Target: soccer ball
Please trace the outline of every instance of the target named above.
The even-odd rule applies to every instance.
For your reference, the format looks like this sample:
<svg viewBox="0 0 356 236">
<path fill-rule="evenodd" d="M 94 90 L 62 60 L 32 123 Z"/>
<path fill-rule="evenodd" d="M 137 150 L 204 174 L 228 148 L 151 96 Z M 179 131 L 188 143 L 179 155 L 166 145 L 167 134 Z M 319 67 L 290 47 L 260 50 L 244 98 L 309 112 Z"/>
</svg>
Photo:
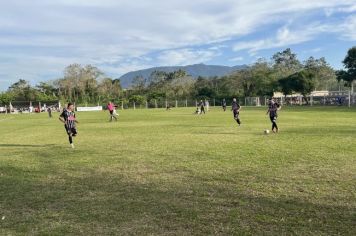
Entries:
<svg viewBox="0 0 356 236">
<path fill-rule="evenodd" d="M 266 135 L 270 133 L 270 132 L 267 128 L 265 131 L 264 129 L 264 134 L 266 134 Z"/>
</svg>

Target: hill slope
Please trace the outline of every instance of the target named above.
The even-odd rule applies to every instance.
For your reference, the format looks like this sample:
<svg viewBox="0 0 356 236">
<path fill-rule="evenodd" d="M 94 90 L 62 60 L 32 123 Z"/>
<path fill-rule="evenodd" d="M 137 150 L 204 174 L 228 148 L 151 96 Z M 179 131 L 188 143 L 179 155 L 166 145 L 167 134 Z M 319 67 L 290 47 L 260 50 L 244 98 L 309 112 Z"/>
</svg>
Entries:
<svg viewBox="0 0 356 236">
<path fill-rule="evenodd" d="M 180 69 L 186 71 L 190 75 L 195 78 L 201 76 L 205 77 L 222 76 L 230 74 L 234 71 L 242 69 L 247 67 L 246 65 L 234 66 L 233 67 L 216 65 L 194 64 L 196 65 L 178 66 L 156 67 L 146 69 L 142 70 L 134 71 L 127 73 L 120 77 L 121 85 L 126 88 L 130 86 L 133 79 L 138 76 L 141 76 L 147 79 L 151 74 L 152 72 L 157 71 L 171 72 L 176 71 Z"/>
</svg>

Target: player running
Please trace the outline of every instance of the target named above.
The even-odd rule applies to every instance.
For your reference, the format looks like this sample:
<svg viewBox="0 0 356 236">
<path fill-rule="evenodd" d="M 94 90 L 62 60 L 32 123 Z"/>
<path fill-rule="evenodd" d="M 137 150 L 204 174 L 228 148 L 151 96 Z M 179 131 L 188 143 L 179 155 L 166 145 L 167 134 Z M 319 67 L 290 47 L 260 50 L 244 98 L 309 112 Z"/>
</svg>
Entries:
<svg viewBox="0 0 356 236">
<path fill-rule="evenodd" d="M 225 99 L 223 99 L 222 103 L 222 107 L 225 113 L 227 105 L 227 104 Z"/>
<path fill-rule="evenodd" d="M 108 109 L 110 113 L 110 122 L 114 121 L 113 120 L 114 118 L 116 122 L 117 120 L 117 114 L 115 110 L 115 105 L 111 102 L 109 102 L 107 106 Z"/>
<path fill-rule="evenodd" d="M 269 103 L 269 107 L 267 113 L 265 114 L 269 114 L 270 119 L 272 123 L 272 130 L 274 133 L 278 133 L 277 119 L 278 116 L 277 111 L 279 111 L 281 108 L 280 104 L 279 104 L 273 100 L 275 99 L 270 99 Z"/>
<path fill-rule="evenodd" d="M 241 121 L 239 116 L 240 114 L 241 107 L 237 101 L 236 98 L 233 98 L 232 106 L 231 111 L 232 109 L 234 118 L 239 126 L 241 125 Z"/>
<path fill-rule="evenodd" d="M 76 117 L 74 111 L 74 106 L 72 103 L 68 103 L 66 110 L 65 108 L 58 119 L 65 124 L 64 126 L 68 135 L 69 139 L 69 142 L 72 148 L 74 148 L 73 139 L 77 134 L 76 125 L 76 123 L 80 123 L 76 120 Z"/>
</svg>

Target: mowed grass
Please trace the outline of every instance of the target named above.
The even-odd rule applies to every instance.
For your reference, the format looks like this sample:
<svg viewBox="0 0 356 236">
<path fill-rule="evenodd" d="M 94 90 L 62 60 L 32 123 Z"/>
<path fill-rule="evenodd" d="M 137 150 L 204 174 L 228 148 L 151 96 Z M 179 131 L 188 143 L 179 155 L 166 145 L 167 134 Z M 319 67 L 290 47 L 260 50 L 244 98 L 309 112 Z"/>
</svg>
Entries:
<svg viewBox="0 0 356 236">
<path fill-rule="evenodd" d="M 254 235 L 356 235 L 356 109 L 338 108 L 284 107 L 280 112 L 278 123 L 280 127 L 280 134 L 263 135 L 263 131 L 271 126 L 265 108 L 244 108 L 241 114 L 243 125 L 238 128 L 230 112 L 224 112 L 217 108 L 202 116 L 193 115 L 194 108 L 182 108 L 166 111 L 162 109 L 152 110 L 127 110 L 120 112 L 120 122 L 109 124 L 107 112 L 77 113 L 79 135 L 75 139 L 76 150 L 71 150 L 63 126 L 58 120 L 58 113 L 50 120 L 46 114 L 20 115 L 0 115 L 0 235 Z"/>
</svg>

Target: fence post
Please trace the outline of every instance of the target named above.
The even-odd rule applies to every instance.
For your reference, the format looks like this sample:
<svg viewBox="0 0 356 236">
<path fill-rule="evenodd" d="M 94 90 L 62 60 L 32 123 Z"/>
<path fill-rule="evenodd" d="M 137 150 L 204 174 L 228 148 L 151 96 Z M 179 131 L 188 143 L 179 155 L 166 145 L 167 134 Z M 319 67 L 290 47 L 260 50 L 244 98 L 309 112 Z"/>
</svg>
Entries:
<svg viewBox="0 0 356 236">
<path fill-rule="evenodd" d="M 176 99 L 175 104 L 176 104 L 175 107 L 178 108 L 178 101 Z"/>
<path fill-rule="evenodd" d="M 188 102 L 186 98 L 185 105 L 186 108 L 188 106 Z"/>
<path fill-rule="evenodd" d="M 155 98 L 155 108 L 157 108 L 157 100 Z"/>
<path fill-rule="evenodd" d="M 351 106 L 351 91 L 349 91 L 349 97 L 348 101 L 349 99 L 348 104 L 349 109 Z"/>
<path fill-rule="evenodd" d="M 214 97 L 213 104 L 214 102 L 214 108 L 216 105 L 216 101 Z"/>
<path fill-rule="evenodd" d="M 121 110 L 124 110 L 124 105 L 122 100 L 121 105 Z"/>
<path fill-rule="evenodd" d="M 196 99 L 195 101 L 195 105 L 196 103 L 195 107 L 199 106 L 198 105 L 198 103 Z"/>
<path fill-rule="evenodd" d="M 168 103 L 166 99 L 165 104 L 166 109 L 168 107 Z"/>
<path fill-rule="evenodd" d="M 247 98 L 245 96 L 245 107 L 247 103 Z"/>
<path fill-rule="evenodd" d="M 313 106 L 313 95 L 311 95 L 310 98 L 310 105 Z"/>
<path fill-rule="evenodd" d="M 133 103 L 133 107 L 135 111 L 136 110 L 136 106 L 134 101 Z"/>
<path fill-rule="evenodd" d="M 146 109 L 148 109 L 148 101 L 146 99 Z"/>
</svg>

